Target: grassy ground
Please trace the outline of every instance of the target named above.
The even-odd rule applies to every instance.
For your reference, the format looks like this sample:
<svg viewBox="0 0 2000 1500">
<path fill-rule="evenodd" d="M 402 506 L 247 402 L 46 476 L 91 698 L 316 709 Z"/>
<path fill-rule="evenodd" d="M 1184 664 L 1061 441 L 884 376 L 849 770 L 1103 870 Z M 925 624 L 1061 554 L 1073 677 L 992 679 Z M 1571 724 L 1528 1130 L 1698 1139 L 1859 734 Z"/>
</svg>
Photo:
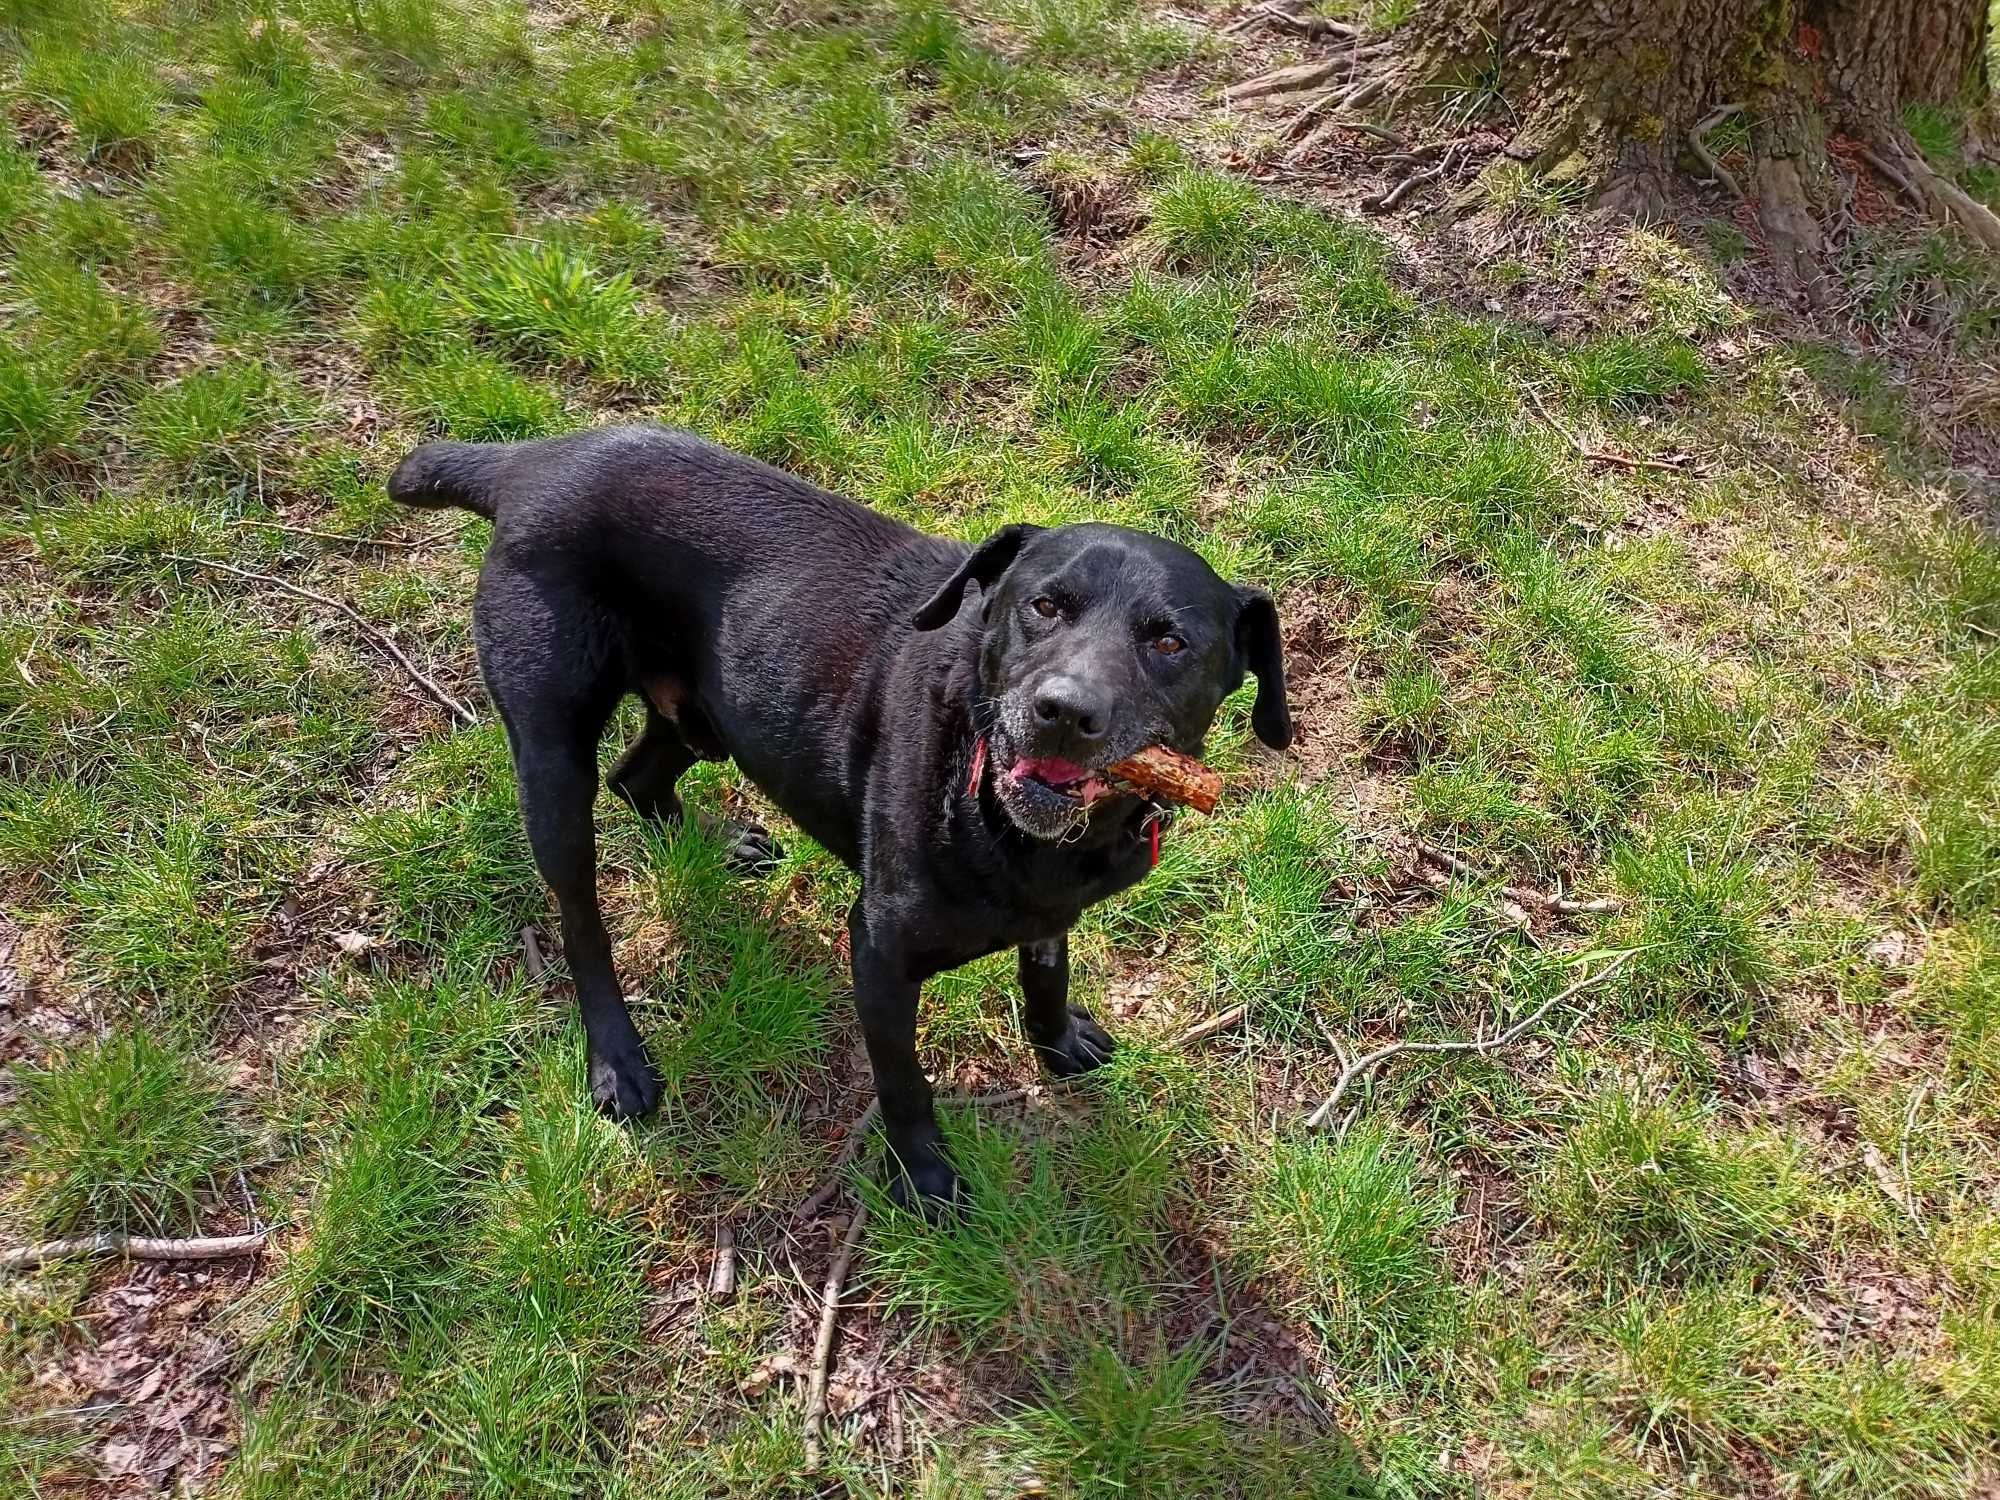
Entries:
<svg viewBox="0 0 2000 1500">
<path fill-rule="evenodd" d="M 1563 223 L 1540 221 L 1540 259 L 1454 269 L 1463 297 L 1425 295 L 1375 234 L 1221 170 L 1229 126 L 1142 126 L 1161 91 L 1196 94 L 1221 45 L 1191 23 L 1104 0 L 996 0 L 978 20 L 920 6 L 591 0 L 527 11 L 374 0 L 163 6 L 0 0 L 0 317 L 0 997 L 13 1011 L 5 1126 L 7 1239 L 94 1228 L 208 1233 L 278 1222 L 273 1254 L 208 1272 L 55 1265 L 0 1287 L 0 1483 L 31 1496 L 170 1480 L 240 1496 L 522 1495 L 1961 1496 L 2000 1482 L 2000 558 L 1875 365 L 1767 331 L 1722 291 L 1708 254 L 1633 231 L 1578 295 L 1593 328 L 1573 339 L 1489 310 L 1561 255 Z M 553 921 L 525 848 L 498 726 L 457 727 L 330 609 L 182 559 L 217 558 L 345 599 L 480 708 L 466 626 L 481 526 L 396 511 L 379 481 L 420 436 L 516 437 L 638 416 L 686 424 L 941 531 L 1098 515 L 1166 531 L 1282 595 L 1303 744 L 1281 765 L 1249 745 L 1239 700 L 1215 740 L 1233 785 L 1220 817 L 1177 826 L 1156 875 L 1079 932 L 1080 989 L 1128 1043 L 1107 1073 L 1067 1098 L 946 1119 L 977 1206 L 942 1232 L 880 1208 L 857 1263 L 824 1476 L 797 1478 L 812 1300 L 838 1227 L 790 1225 L 867 1095 L 833 941 L 853 882 L 796 834 L 782 870 L 745 887 L 704 846 L 600 808 L 607 905 L 667 1098 L 657 1121 L 620 1129 L 589 1113 L 566 984 L 523 972 L 520 928 Z M 925 1055 L 963 1088 L 1027 1079 L 1008 964 L 991 961 L 930 986 Z M 1360 1092 L 1344 1134 L 1302 1129 L 1354 1046 L 1494 1028 L 1616 950 L 1625 967 L 1503 1055 L 1398 1061 Z M 1562 920 L 1509 903 L 1504 883 L 1617 897 L 1617 915 Z M 1986 285 L 1942 242 L 1883 298 Z M 702 1290 L 720 1224 L 744 1246 L 737 1297 Z M 1598 449 L 1694 461 L 1684 473 L 1585 462 L 1556 423 Z M 1441 880 L 1412 858 L 1419 837 L 1497 874 Z M 1177 1033 L 1236 1002 L 1248 1023 L 1183 1053 Z M 1953 336 L 1991 358 L 1991 304 Z M 698 800 L 745 793 L 712 767 Z"/>
</svg>

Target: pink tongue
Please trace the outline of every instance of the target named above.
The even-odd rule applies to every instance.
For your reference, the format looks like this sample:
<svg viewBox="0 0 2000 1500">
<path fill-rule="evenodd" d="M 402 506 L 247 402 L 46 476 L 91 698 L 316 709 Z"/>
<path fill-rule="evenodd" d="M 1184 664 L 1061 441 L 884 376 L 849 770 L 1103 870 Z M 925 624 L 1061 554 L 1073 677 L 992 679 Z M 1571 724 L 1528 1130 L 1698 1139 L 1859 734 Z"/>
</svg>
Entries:
<svg viewBox="0 0 2000 1500">
<path fill-rule="evenodd" d="M 1032 778 L 1052 786 L 1062 786 L 1079 780 L 1088 774 L 1085 768 L 1059 757 L 1025 758 L 1014 763 L 1010 774 L 1016 779 Z"/>
</svg>

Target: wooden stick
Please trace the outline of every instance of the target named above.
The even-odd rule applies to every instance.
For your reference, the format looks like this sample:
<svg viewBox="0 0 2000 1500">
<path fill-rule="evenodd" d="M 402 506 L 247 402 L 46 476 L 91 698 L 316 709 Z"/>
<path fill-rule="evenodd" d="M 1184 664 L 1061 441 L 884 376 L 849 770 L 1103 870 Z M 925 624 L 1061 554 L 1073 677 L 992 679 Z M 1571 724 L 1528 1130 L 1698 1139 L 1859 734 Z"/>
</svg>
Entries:
<svg viewBox="0 0 2000 1500">
<path fill-rule="evenodd" d="M 1609 965 L 1550 998 L 1529 1015 L 1491 1038 L 1434 1042 L 1402 1041 L 1389 1045 L 1345 1065 L 1330 1096 L 1306 1119 L 1307 1129 L 1322 1129 L 1355 1081 L 1402 1053 L 1445 1053 L 1468 1052 L 1484 1054 L 1511 1044 L 1548 1014 L 1556 1005 L 1612 977 L 1631 956 L 1631 949 L 1617 955 Z"/>
<path fill-rule="evenodd" d="M 708 1286 L 709 1296 L 718 1299 L 725 1299 L 733 1295 L 736 1287 L 736 1248 L 734 1227 L 726 1223 L 717 1228 L 716 1251 Z"/>
<path fill-rule="evenodd" d="M 538 930 L 533 924 L 523 927 L 521 933 L 524 955 L 524 967 L 529 979 L 534 982 L 542 981 L 547 971 L 546 958 L 541 948 Z"/>
<path fill-rule="evenodd" d="M 349 619 L 364 636 L 386 654 L 437 702 L 467 726 L 477 724 L 477 716 L 416 667 L 387 634 L 381 631 L 351 606 L 340 600 L 274 576 L 240 568 L 215 559 L 170 553 L 160 554 L 165 560 L 212 569 L 248 580 L 269 585 L 336 610 Z"/>
<path fill-rule="evenodd" d="M 845 1281 L 870 1213 L 867 1203 L 858 1203 L 839 1251 L 828 1274 L 823 1290 L 820 1318 L 814 1351 L 805 1422 L 805 1461 L 808 1471 L 817 1470 L 822 1460 L 822 1430 L 826 1413 L 828 1377 L 840 1303 Z"/>
<path fill-rule="evenodd" d="M 1237 1025 L 1247 1018 L 1248 1004 L 1240 1004 L 1207 1019 L 1186 1030 L 1177 1041 L 1177 1046 L 1186 1047 Z"/>
<path fill-rule="evenodd" d="M 175 1239 L 109 1234 L 51 1240 L 0 1252 L 0 1271 L 27 1270 L 49 1261 L 66 1258 L 116 1256 L 137 1260 L 181 1261 L 222 1259 L 261 1251 L 269 1237 L 265 1231 L 245 1235 Z"/>
</svg>

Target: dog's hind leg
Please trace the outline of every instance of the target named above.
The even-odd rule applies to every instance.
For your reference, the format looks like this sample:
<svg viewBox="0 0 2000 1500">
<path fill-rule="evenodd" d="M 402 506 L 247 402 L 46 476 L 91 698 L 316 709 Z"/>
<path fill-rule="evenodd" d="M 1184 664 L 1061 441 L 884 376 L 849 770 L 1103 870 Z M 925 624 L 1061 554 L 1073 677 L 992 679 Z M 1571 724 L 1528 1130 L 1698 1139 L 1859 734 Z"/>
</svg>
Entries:
<svg viewBox="0 0 2000 1500">
<path fill-rule="evenodd" d="M 559 905 L 564 953 L 572 976 L 587 1042 L 590 1087 L 597 1104 L 618 1117 L 645 1115 L 658 1104 L 659 1082 L 626 1007 L 598 901 L 593 806 L 598 788 L 597 742 L 617 698 L 611 651 L 599 625 L 587 612 L 563 608 L 563 595 L 543 581 L 496 571 L 490 562 L 477 598 L 474 620 L 483 674 L 505 726 L 516 771 L 523 819 L 536 863 Z M 516 628 L 521 619 L 536 622 L 532 632 Z"/>
<path fill-rule="evenodd" d="M 678 723 L 661 712 L 653 700 L 660 683 L 647 684 L 647 718 L 643 732 L 621 756 L 608 776 L 611 789 L 641 816 L 677 826 L 685 812 L 676 787 L 679 778 L 700 759 L 722 759 L 721 745 L 705 733 L 701 747 L 691 744 Z M 760 876 L 776 866 L 783 857 L 782 847 L 762 825 L 696 812 L 689 816 L 704 834 L 723 845 L 725 861 L 737 874 Z M 669 696 L 669 701 L 685 713 L 684 700 Z M 694 709 L 696 725 L 706 723 Z"/>
<path fill-rule="evenodd" d="M 622 754 L 608 776 L 610 788 L 642 817 L 672 825 L 680 820 L 683 807 L 675 789 L 678 779 L 700 759 L 675 726 L 648 703 L 645 727 L 639 737 Z"/>
<path fill-rule="evenodd" d="M 625 1004 L 597 897 L 595 843 L 592 810 L 597 788 L 594 734 L 585 736 L 574 722 L 524 722 L 508 716 L 523 815 L 537 865 L 556 897 L 561 915 L 563 950 L 572 974 L 587 1042 L 590 1089 L 598 1105 L 619 1118 L 649 1114 L 657 1104 L 660 1084 Z"/>
</svg>

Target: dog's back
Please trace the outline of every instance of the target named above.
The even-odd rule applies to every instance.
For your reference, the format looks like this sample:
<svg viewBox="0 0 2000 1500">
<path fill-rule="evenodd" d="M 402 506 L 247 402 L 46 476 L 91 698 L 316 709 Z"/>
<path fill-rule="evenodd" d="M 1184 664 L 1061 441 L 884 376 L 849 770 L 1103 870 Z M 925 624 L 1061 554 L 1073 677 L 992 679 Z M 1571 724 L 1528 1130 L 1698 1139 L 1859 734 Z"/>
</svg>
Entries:
<svg viewBox="0 0 2000 1500">
<path fill-rule="evenodd" d="M 491 694 L 510 717 L 524 681 L 543 680 L 597 726 L 620 693 L 669 691 L 750 777 L 827 846 L 848 855 L 858 846 L 859 775 L 855 746 L 871 739 L 854 721 L 872 695 L 866 675 L 887 667 L 920 604 L 968 551 L 688 432 L 653 426 L 625 426 L 512 444 L 427 442 L 407 457 L 388 482 L 392 498 L 411 505 L 464 507 L 496 523 L 476 599 L 475 632 Z"/>
</svg>

